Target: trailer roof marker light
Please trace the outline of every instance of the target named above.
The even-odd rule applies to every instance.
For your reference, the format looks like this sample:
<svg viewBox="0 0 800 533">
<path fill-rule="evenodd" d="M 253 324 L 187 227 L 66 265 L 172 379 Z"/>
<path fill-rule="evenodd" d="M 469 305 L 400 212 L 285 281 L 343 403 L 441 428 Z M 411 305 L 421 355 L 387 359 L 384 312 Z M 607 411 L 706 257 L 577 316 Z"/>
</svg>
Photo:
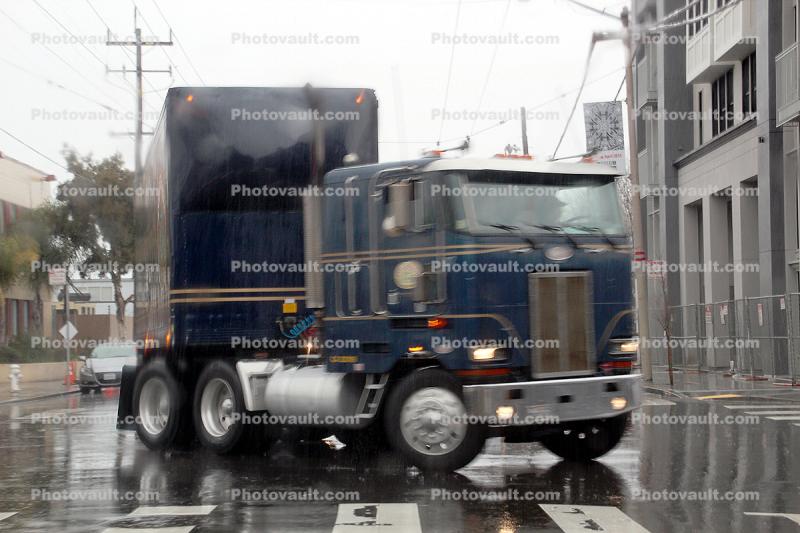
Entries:
<svg viewBox="0 0 800 533">
<path fill-rule="evenodd" d="M 194 99 L 194 98 L 193 94 L 188 94 L 185 99 L 186 101 L 191 103 Z"/>
<path fill-rule="evenodd" d="M 355 102 L 357 105 L 361 105 L 363 103 L 365 94 L 365 91 L 366 90 L 362 89 L 355 99 Z"/>
</svg>

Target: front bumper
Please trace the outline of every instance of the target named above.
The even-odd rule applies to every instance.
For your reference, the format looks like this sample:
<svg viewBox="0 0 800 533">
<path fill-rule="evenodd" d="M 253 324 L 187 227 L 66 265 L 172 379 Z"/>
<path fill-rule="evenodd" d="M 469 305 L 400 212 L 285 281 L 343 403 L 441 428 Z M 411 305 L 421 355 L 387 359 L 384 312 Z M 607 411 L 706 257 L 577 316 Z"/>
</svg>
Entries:
<svg viewBox="0 0 800 533">
<path fill-rule="evenodd" d="M 463 387 L 463 394 L 469 415 L 494 422 L 489 425 L 532 425 L 609 418 L 631 411 L 641 406 L 641 375 L 623 375 L 509 383 L 471 385 Z M 506 415 L 512 407 L 514 416 L 498 419 L 498 410 L 501 406 Z M 623 403 L 619 398 L 625 398 L 624 407 L 619 407 Z M 612 407 L 612 399 L 616 407 Z"/>
<path fill-rule="evenodd" d="M 84 366 L 79 373 L 79 383 L 81 386 L 94 387 L 112 387 L 119 386 L 121 382 L 121 373 L 117 372 L 99 373 L 99 375 L 91 371 L 86 370 Z"/>
</svg>

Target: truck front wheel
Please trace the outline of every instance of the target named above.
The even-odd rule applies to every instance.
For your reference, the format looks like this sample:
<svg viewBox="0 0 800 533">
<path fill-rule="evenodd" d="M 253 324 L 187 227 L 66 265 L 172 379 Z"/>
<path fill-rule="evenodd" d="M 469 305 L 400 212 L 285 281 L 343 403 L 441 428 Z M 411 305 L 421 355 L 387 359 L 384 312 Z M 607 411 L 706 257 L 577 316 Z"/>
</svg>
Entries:
<svg viewBox="0 0 800 533">
<path fill-rule="evenodd" d="M 188 443 L 192 438 L 191 421 L 185 408 L 185 391 L 174 377 L 163 360 L 157 360 L 148 364 L 141 369 L 135 381 L 133 400 L 133 413 L 138 436 L 149 449 L 162 450 L 174 445 L 183 445 Z"/>
<path fill-rule="evenodd" d="M 541 444 L 550 451 L 566 460 L 573 461 L 588 461 L 606 454 L 618 444 L 627 428 L 629 415 L 624 414 L 612 418 L 575 423 L 567 425 L 554 434 L 542 437 Z"/>
<path fill-rule="evenodd" d="M 238 449 L 247 439 L 246 425 L 243 416 L 245 412 L 244 399 L 238 375 L 232 366 L 222 361 L 214 361 L 207 365 L 201 374 L 196 385 L 193 406 L 193 412 L 196 431 L 202 445 L 218 454 L 226 454 Z"/>
<path fill-rule="evenodd" d="M 423 470 L 452 471 L 460 468 L 471 462 L 482 449 L 485 441 L 484 426 L 468 424 L 466 407 L 462 399 L 460 383 L 446 371 L 431 368 L 412 373 L 396 384 L 389 396 L 384 420 L 387 435 L 394 448 L 411 464 Z"/>
</svg>

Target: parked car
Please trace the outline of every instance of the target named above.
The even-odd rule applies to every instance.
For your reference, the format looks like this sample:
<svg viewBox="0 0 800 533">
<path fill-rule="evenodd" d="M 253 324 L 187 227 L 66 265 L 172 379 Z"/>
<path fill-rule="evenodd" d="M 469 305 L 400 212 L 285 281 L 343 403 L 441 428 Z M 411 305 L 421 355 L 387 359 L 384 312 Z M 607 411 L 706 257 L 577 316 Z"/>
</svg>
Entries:
<svg viewBox="0 0 800 533">
<path fill-rule="evenodd" d="M 122 369 L 124 365 L 136 365 L 136 343 L 125 343 L 106 344 L 95 347 L 88 358 L 83 356 L 79 358 L 85 363 L 79 373 L 79 384 L 81 392 L 85 394 L 93 390 L 99 390 L 104 387 L 110 387 L 119 386 L 121 381 Z"/>
</svg>

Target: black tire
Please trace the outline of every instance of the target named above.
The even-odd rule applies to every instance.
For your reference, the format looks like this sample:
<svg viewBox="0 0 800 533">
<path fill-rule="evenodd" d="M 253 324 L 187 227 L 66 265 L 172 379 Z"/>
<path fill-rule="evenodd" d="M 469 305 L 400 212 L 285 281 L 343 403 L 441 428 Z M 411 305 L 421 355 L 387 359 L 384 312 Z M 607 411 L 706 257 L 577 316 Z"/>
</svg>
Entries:
<svg viewBox="0 0 800 533">
<path fill-rule="evenodd" d="M 551 452 L 568 461 L 578 461 L 582 462 L 589 461 L 604 455 L 614 448 L 620 441 L 628 426 L 629 414 L 625 414 L 611 418 L 570 424 L 565 425 L 559 432 L 542 437 L 541 444 Z"/>
<path fill-rule="evenodd" d="M 89 394 L 95 389 L 91 387 L 81 386 L 80 387 L 80 393 L 84 395 Z"/>
<path fill-rule="evenodd" d="M 137 435 L 148 448 L 155 450 L 163 450 L 176 446 L 183 446 L 191 442 L 193 434 L 190 415 L 187 411 L 187 395 L 184 388 L 175 378 L 163 359 L 159 359 L 145 365 L 137 375 L 133 395 L 133 414 L 135 421 Z M 149 430 L 141 413 L 142 393 L 148 383 L 155 384 L 159 383 L 165 387 L 168 400 L 166 420 L 161 431 L 155 432 Z"/>
<path fill-rule="evenodd" d="M 458 445 L 445 453 L 429 454 L 414 448 L 404 435 L 401 420 L 406 403 L 412 394 L 422 389 L 443 389 L 452 393 L 463 404 L 461 385 L 451 374 L 437 368 L 429 368 L 411 373 L 393 386 L 387 401 L 384 422 L 386 434 L 394 449 L 398 451 L 408 463 L 426 471 L 454 471 L 470 463 L 482 450 L 485 440 L 485 426 L 470 424 L 466 425 L 466 432 Z"/>
<path fill-rule="evenodd" d="M 238 375 L 233 366 L 223 361 L 213 361 L 205 367 L 196 384 L 192 411 L 197 437 L 202 445 L 217 454 L 226 454 L 254 447 L 254 441 L 259 433 L 264 433 L 265 427 L 260 423 L 247 423 L 243 418 L 245 414 L 252 415 L 253 420 L 257 421 L 259 413 L 246 413 L 243 394 Z M 214 387 L 221 383 L 225 385 L 231 394 L 229 398 L 232 403 L 229 416 L 221 415 L 230 424 L 224 433 L 215 432 L 215 428 L 207 424 L 218 424 L 219 420 L 203 420 L 203 396 L 208 387 Z"/>
</svg>

